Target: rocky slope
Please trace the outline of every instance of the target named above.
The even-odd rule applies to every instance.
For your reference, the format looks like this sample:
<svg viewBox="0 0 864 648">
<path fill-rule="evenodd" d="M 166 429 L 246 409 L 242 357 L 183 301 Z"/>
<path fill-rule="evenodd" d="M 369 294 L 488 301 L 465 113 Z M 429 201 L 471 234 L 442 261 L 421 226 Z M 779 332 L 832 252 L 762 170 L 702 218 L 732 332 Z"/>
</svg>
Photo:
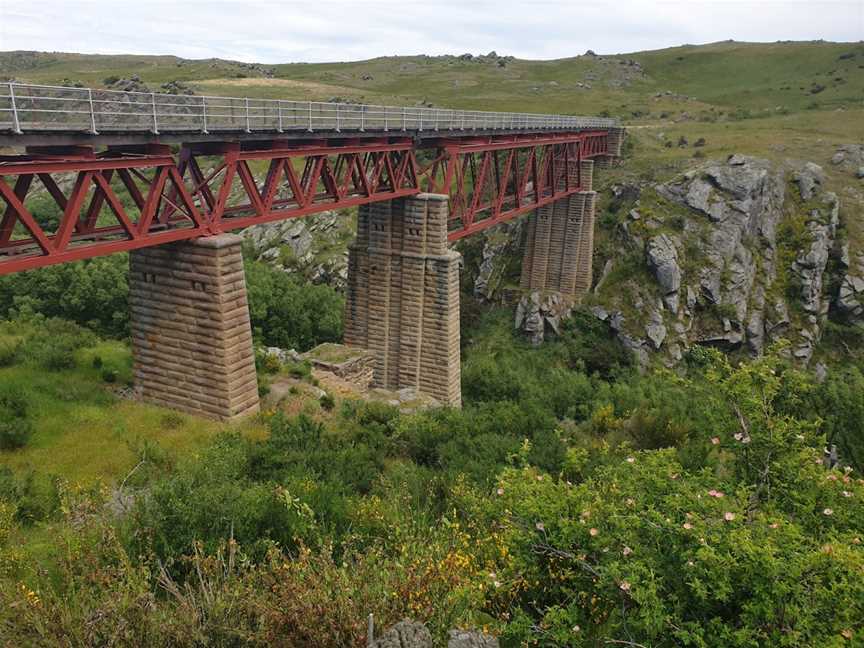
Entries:
<svg viewBox="0 0 864 648">
<path fill-rule="evenodd" d="M 773 164 L 761 159 L 734 154 L 726 160 L 705 163 L 664 183 L 652 185 L 616 185 L 607 193 L 597 223 L 605 238 L 595 254 L 597 283 L 585 302 L 644 366 L 656 358 L 671 366 L 693 345 L 711 345 L 730 352 L 758 354 L 769 344 L 783 338 L 791 343 L 788 351 L 800 364 L 810 363 L 830 317 L 847 324 L 864 324 L 864 253 L 851 255 L 840 219 L 840 198 L 825 188 L 825 172 L 815 163 Z M 529 294 L 517 307 L 516 323 L 535 343 L 556 329 L 569 308 L 553 295 Z M 507 249 L 499 240 L 497 248 Z"/>
<path fill-rule="evenodd" d="M 340 290 L 345 288 L 347 277 L 347 246 L 354 235 L 356 220 L 349 210 L 323 212 L 307 217 L 272 222 L 247 228 L 241 233 L 247 242 L 247 250 L 253 257 L 298 274 L 300 278 L 317 283 L 327 283 Z"/>
</svg>

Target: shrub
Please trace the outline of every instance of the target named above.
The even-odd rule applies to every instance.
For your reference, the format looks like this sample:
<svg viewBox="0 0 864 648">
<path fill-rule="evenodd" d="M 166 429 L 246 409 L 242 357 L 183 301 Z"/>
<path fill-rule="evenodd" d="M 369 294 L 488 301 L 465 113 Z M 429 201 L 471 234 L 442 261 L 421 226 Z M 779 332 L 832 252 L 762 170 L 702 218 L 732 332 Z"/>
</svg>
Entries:
<svg viewBox="0 0 864 648">
<path fill-rule="evenodd" d="M 60 370 L 75 367 L 75 350 L 95 344 L 95 337 L 92 333 L 72 322 L 56 318 L 36 318 L 33 322 L 30 334 L 27 336 L 24 348 L 25 355 L 34 363 L 48 370 Z"/>
<path fill-rule="evenodd" d="M 20 340 L 16 338 L 0 338 L 0 367 L 12 366 L 17 361 L 20 354 L 20 350 L 22 345 Z"/>
<path fill-rule="evenodd" d="M 334 289 L 324 285 L 307 285 L 299 282 L 289 274 L 259 262 L 250 262 L 245 265 L 251 322 L 257 340 L 265 345 L 296 349 L 305 351 L 323 342 L 335 342 L 342 339 L 342 298 Z"/>
<path fill-rule="evenodd" d="M 118 371 L 111 369 L 102 369 L 101 376 L 102 380 L 106 383 L 112 384 L 117 382 L 118 376 Z"/>
<path fill-rule="evenodd" d="M 128 334 L 129 311 L 128 306 L 128 259 L 126 254 L 120 253 L 83 261 L 58 265 L 0 277 L 0 317 L 11 316 L 26 313 L 34 313 L 50 318 L 59 317 L 93 329 L 102 334 L 120 337 Z"/>
<path fill-rule="evenodd" d="M 335 400 L 333 396 L 329 393 L 325 393 L 320 399 L 320 403 L 322 408 L 328 411 L 332 411 L 335 406 Z"/>
<path fill-rule="evenodd" d="M 32 422 L 27 419 L 28 409 L 28 401 L 26 395 L 20 388 L 8 387 L 0 390 L 0 449 L 15 449 L 24 447 L 32 434 Z"/>
</svg>

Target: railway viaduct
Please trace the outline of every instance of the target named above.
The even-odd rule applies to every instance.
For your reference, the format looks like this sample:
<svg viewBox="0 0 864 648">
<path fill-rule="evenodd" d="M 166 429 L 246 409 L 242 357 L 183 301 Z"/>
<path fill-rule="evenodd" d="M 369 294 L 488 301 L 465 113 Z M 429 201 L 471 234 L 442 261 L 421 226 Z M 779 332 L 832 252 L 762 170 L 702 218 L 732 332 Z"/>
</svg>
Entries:
<svg viewBox="0 0 864 648">
<path fill-rule="evenodd" d="M 13 84 L 0 85 L 0 145 L 15 152 L 0 156 L 0 275 L 124 251 L 130 252 L 130 305 L 135 378 L 146 401 L 227 421 L 259 410 L 240 238 L 230 232 L 261 223 L 357 205 L 357 238 L 350 247 L 345 314 L 345 344 L 370 350 L 375 358 L 374 385 L 390 388 L 414 387 L 449 405 L 460 406 L 459 257 L 447 244 L 515 217 L 529 217 L 521 280 L 524 289 L 551 290 L 576 300 L 590 288 L 595 199 L 592 171 L 619 155 L 624 132 L 615 120 L 565 116 L 121 92 Z M 34 195 L 52 198 L 58 217 L 41 216 L 31 206 Z"/>
</svg>

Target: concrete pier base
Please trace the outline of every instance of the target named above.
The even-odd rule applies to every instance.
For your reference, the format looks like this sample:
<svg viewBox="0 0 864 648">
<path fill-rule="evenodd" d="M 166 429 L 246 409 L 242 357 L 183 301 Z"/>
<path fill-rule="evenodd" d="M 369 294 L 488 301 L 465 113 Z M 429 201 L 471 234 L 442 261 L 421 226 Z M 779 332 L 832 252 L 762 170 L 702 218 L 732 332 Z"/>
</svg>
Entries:
<svg viewBox="0 0 864 648">
<path fill-rule="evenodd" d="M 135 380 L 144 401 L 197 415 L 223 420 L 232 420 L 259 411 L 259 403 L 240 237 L 225 234 L 135 250 L 130 253 L 130 301 Z"/>
<path fill-rule="evenodd" d="M 461 407 L 459 308 L 459 254 L 447 248 L 448 197 L 443 195 L 421 194 L 413 197 L 359 206 L 357 238 L 349 248 L 349 263 L 345 313 L 345 344 L 370 350 L 376 357 L 373 386 L 389 389 L 414 388 L 449 406 Z"/>
</svg>

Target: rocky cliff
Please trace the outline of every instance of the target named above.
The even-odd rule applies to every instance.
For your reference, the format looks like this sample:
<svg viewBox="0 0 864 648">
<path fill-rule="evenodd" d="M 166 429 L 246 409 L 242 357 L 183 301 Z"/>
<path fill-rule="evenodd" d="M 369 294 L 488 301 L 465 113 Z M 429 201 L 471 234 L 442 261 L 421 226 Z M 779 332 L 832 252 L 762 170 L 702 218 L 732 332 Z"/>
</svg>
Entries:
<svg viewBox="0 0 864 648">
<path fill-rule="evenodd" d="M 813 163 L 772 163 L 762 159 L 734 155 L 725 160 L 707 162 L 665 182 L 645 185 L 619 184 L 606 190 L 599 215 L 601 241 L 595 256 L 596 285 L 583 302 L 599 319 L 604 320 L 643 366 L 656 358 L 668 365 L 678 362 L 692 345 L 711 345 L 730 352 L 758 354 L 769 344 L 783 337 L 791 342 L 789 353 L 802 364 L 810 363 L 830 317 L 851 325 L 864 322 L 864 253 L 851 255 L 840 217 L 840 198 L 826 187 L 824 169 Z M 535 343 L 557 328 L 561 318 L 566 317 L 569 309 L 553 296 L 537 293 L 523 299 L 516 311 L 516 323 Z M 495 249 L 508 250 L 508 243 L 497 238 Z M 494 260 L 483 257 L 484 266 L 494 265 Z M 487 283 L 480 271 L 480 286 L 485 289 Z"/>
</svg>

